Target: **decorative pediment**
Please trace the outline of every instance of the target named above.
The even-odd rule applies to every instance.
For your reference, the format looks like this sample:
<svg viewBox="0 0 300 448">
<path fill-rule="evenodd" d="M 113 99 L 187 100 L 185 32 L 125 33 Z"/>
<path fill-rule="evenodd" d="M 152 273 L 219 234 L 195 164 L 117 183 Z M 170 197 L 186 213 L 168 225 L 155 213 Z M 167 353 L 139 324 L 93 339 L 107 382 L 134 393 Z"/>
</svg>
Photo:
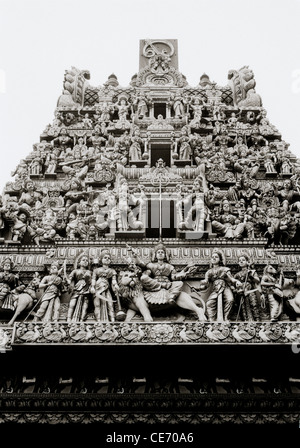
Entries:
<svg viewBox="0 0 300 448">
<path fill-rule="evenodd" d="M 167 70 L 155 71 L 149 66 L 143 69 L 138 73 L 136 82 L 136 86 L 140 87 L 145 85 L 152 86 L 163 86 L 167 87 L 170 86 L 183 87 L 187 85 L 187 82 L 185 78 L 178 70 L 173 67 L 169 67 Z"/>
</svg>

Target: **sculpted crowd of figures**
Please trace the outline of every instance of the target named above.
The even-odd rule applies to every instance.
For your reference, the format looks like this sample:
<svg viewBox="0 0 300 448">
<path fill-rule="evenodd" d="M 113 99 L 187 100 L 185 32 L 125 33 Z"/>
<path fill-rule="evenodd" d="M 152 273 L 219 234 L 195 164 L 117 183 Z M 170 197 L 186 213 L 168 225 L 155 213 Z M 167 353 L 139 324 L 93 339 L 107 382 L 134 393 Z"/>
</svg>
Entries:
<svg viewBox="0 0 300 448">
<path fill-rule="evenodd" d="M 66 73 L 63 92 L 58 102 L 53 123 L 47 127 L 29 155 L 21 161 L 13 173 L 14 181 L 7 184 L 1 199 L 0 218 L 0 236 L 9 244 L 54 244 L 59 239 L 97 240 L 119 232 L 143 232 L 148 224 L 146 216 L 147 204 L 158 191 L 150 182 L 156 166 L 164 166 L 166 179 L 176 176 L 176 185 L 169 185 L 168 194 L 176 203 L 175 225 L 178 233 L 193 232 L 200 238 L 205 233 L 214 238 L 236 240 L 265 238 L 268 245 L 298 244 L 300 216 L 299 163 L 277 130 L 267 118 L 267 113 L 254 89 L 255 83 L 252 71 L 247 67 L 228 73 L 229 85 L 221 87 L 210 81 L 207 75 L 203 75 L 198 86 L 191 88 L 171 65 L 171 60 L 159 52 L 148 60 L 149 64 L 127 88 L 120 87 L 114 74 L 101 88 L 93 88 L 87 84 L 87 73 L 74 68 Z M 150 73 L 162 80 L 174 78 L 173 90 L 164 88 L 164 100 L 155 101 L 155 79 L 148 85 Z M 160 149 L 158 135 L 165 151 L 160 160 L 152 155 Z"/>
<path fill-rule="evenodd" d="M 10 319 L 7 325 L 12 325 L 16 319 L 29 319 L 35 322 L 57 322 L 64 319 L 60 316 L 61 301 L 67 304 L 67 313 L 65 319 L 69 325 L 75 322 L 83 322 L 88 318 L 98 322 L 131 321 L 133 318 L 147 322 L 164 319 L 168 320 L 181 319 L 217 322 L 242 321 L 250 322 L 288 320 L 298 320 L 300 316 L 300 268 L 295 273 L 294 278 L 286 278 L 281 268 L 275 264 L 267 264 L 261 275 L 258 274 L 248 254 L 242 252 L 238 259 L 238 270 L 234 274 L 226 264 L 226 259 L 223 251 L 217 248 L 212 251 L 209 268 L 205 272 L 204 277 L 199 275 L 197 264 L 188 265 L 180 270 L 175 269 L 169 258 L 168 250 L 161 242 L 154 248 L 151 260 L 142 260 L 134 249 L 128 246 L 128 255 L 125 267 L 113 267 L 109 250 L 103 249 L 98 259 L 91 260 L 84 251 L 76 258 L 73 270 L 68 273 L 65 265 L 53 260 L 48 273 L 42 277 L 37 271 L 26 286 L 15 271 L 10 257 L 3 260 L 0 276 L 0 311 L 10 311 Z"/>
<path fill-rule="evenodd" d="M 6 183 L 0 203 L 0 245 L 6 248 L 1 275 L 0 308 L 14 313 L 8 324 L 13 323 L 17 315 L 27 310 L 36 321 L 56 321 L 61 319 L 62 303 L 67 306 L 66 319 L 68 323 L 85 321 L 92 313 L 97 322 L 129 321 L 136 314 L 149 323 L 164 314 L 169 318 L 173 310 L 201 321 L 254 321 L 296 319 L 300 312 L 297 291 L 299 271 L 296 267 L 293 278 L 287 279 L 277 265 L 270 264 L 256 269 L 247 253 L 239 257 L 237 264 L 229 268 L 221 250 L 215 249 L 205 272 L 199 270 L 197 263 L 178 269 L 170 261 L 166 248 L 162 245 L 155 249 L 152 260 L 144 260 L 134 250 L 130 251 L 126 268 L 113 263 L 109 251 L 103 251 L 97 260 L 89 258 L 89 247 L 104 247 L 107 240 L 121 246 L 132 240 L 144 238 L 167 242 L 170 238 L 181 247 L 189 246 L 189 238 L 201 246 L 202 240 L 209 239 L 209 247 L 232 245 L 254 247 L 258 240 L 261 248 L 274 247 L 275 253 L 285 245 L 298 246 L 300 234 L 300 163 L 269 119 L 255 88 L 254 73 L 247 66 L 228 72 L 228 85 L 220 86 L 202 74 L 198 86 L 192 87 L 178 70 L 172 41 L 147 41 L 143 50 L 143 65 L 127 87 L 121 87 L 114 74 L 100 87 L 89 86 L 90 72 L 73 67 L 64 74 L 63 91 L 58 100 L 53 123 L 48 125 L 28 156 L 19 163 L 12 175 L 14 181 Z M 31 272 L 25 283 L 13 269 L 9 249 L 44 254 L 50 247 L 54 250 L 61 245 L 87 248 L 74 262 L 74 270 L 55 260 L 45 274 Z M 152 234 L 152 226 L 160 229 Z"/>
</svg>

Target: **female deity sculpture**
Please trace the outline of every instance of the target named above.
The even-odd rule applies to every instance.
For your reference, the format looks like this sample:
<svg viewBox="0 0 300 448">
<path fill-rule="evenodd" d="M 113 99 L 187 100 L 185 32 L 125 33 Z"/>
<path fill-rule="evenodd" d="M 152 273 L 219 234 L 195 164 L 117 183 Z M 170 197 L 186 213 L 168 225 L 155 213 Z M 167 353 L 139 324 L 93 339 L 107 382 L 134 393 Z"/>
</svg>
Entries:
<svg viewBox="0 0 300 448">
<path fill-rule="evenodd" d="M 74 265 L 74 269 L 73 269 L 68 277 L 67 282 L 71 287 L 72 284 L 72 291 L 67 314 L 67 321 L 69 324 L 73 322 L 86 320 L 88 306 L 92 273 L 89 269 L 89 260 L 88 256 L 84 252 L 77 257 Z"/>
<path fill-rule="evenodd" d="M 192 149 L 190 143 L 190 138 L 189 138 L 187 130 L 183 127 L 181 131 L 181 136 L 177 139 L 176 140 L 176 147 L 175 154 L 177 154 L 177 147 L 179 147 L 179 159 L 182 160 L 190 160 L 192 155 Z"/>
<path fill-rule="evenodd" d="M 83 137 L 79 137 L 78 140 L 78 141 L 74 146 L 73 151 L 74 159 L 76 160 L 80 160 L 84 158 L 86 158 L 88 150 Z"/>
<path fill-rule="evenodd" d="M 136 99 L 134 103 L 135 107 L 136 105 L 137 112 L 136 110 L 136 115 L 139 119 L 143 119 L 148 113 L 148 98 L 144 95 L 143 94 L 139 94 Z"/>
<path fill-rule="evenodd" d="M 20 292 L 24 289 L 23 285 L 19 286 L 19 279 L 18 274 L 13 274 L 12 272 L 14 264 L 10 257 L 6 257 L 3 261 L 1 265 L 0 280 L 0 308 L 14 310 L 14 301 L 13 294 Z"/>
<path fill-rule="evenodd" d="M 174 96 L 174 99 L 172 103 L 173 111 L 174 109 L 175 118 L 182 118 L 184 114 L 184 103 L 186 102 L 180 94 L 178 94 Z"/>
<path fill-rule="evenodd" d="M 109 250 L 103 250 L 100 255 L 100 261 L 101 265 L 93 270 L 90 292 L 93 294 L 94 299 L 94 312 L 96 320 L 99 322 L 103 321 L 108 322 L 115 322 L 115 316 L 112 292 L 118 294 L 119 288 L 117 281 L 117 273 L 111 266 L 111 258 Z"/>
<path fill-rule="evenodd" d="M 242 320 L 247 321 L 260 321 L 260 301 L 259 296 L 261 292 L 260 279 L 256 271 L 252 266 L 250 258 L 248 254 L 243 254 L 239 256 L 238 261 L 240 269 L 233 277 L 238 280 L 242 283 L 242 287 L 236 290 L 236 295 L 239 299 L 239 306 L 238 310 L 237 321 L 240 316 L 240 311 Z"/>
<path fill-rule="evenodd" d="M 277 174 L 277 172 L 275 166 L 275 155 L 271 153 L 267 154 L 266 154 L 264 158 L 264 163 L 263 163 L 267 174 Z"/>
<path fill-rule="evenodd" d="M 140 132 L 136 129 L 134 132 L 133 136 L 131 138 L 131 144 L 129 150 L 129 157 L 131 161 L 141 160 L 142 158 L 142 150 L 143 140 L 140 136 Z"/>
<path fill-rule="evenodd" d="M 171 306 L 176 305 L 184 309 L 194 312 L 200 321 L 205 321 L 206 319 L 203 308 L 197 306 L 190 295 L 183 291 L 182 292 L 183 284 L 182 280 L 195 270 L 193 266 L 187 266 L 177 273 L 175 267 L 169 263 L 169 257 L 166 248 L 163 244 L 159 243 L 154 249 L 153 255 L 150 263 L 145 263 L 137 257 L 137 254 L 133 253 L 133 257 L 135 264 L 143 269 L 140 279 L 143 289 L 144 296 L 146 301 L 149 306 L 150 310 L 155 309 L 169 308 Z"/>
<path fill-rule="evenodd" d="M 214 249 L 211 256 L 210 269 L 205 274 L 205 279 L 200 282 L 200 290 L 206 290 L 207 299 L 206 304 L 207 314 L 210 321 L 218 321 L 220 322 L 227 321 L 234 302 L 233 287 L 242 288 L 243 284 L 239 280 L 234 278 L 230 272 L 230 268 L 226 267 L 226 259 L 224 253 L 219 249 Z"/>
<path fill-rule="evenodd" d="M 39 289 L 44 289 L 44 292 L 40 299 L 40 306 L 38 310 L 35 314 L 34 321 L 43 320 L 42 322 L 57 321 L 59 316 L 60 302 L 60 298 L 62 291 L 62 286 L 63 280 L 61 276 L 62 271 L 58 262 L 54 261 L 50 267 L 50 275 L 44 276 L 39 285 Z"/>
<path fill-rule="evenodd" d="M 57 166 L 58 158 L 57 154 L 53 151 L 52 152 L 48 152 L 46 157 L 45 164 L 45 174 L 54 174 L 56 170 Z"/>
</svg>

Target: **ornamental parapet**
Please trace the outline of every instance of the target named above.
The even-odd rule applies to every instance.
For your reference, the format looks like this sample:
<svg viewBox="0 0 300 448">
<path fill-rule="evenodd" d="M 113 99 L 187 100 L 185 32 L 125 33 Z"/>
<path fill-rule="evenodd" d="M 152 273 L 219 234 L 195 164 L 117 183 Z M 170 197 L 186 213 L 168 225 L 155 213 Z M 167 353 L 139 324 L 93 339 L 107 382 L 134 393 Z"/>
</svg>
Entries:
<svg viewBox="0 0 300 448">
<path fill-rule="evenodd" d="M 169 322 L 163 321 L 151 323 L 141 322 L 118 322 L 110 323 L 90 321 L 70 324 L 66 322 L 51 322 L 47 323 L 33 322 L 17 322 L 10 329 L 5 326 L 0 327 L 1 343 L 4 351 L 18 346 L 29 345 L 46 347 L 56 345 L 87 345 L 91 346 L 122 345 L 194 345 L 199 346 L 208 345 L 226 345 L 231 344 L 250 345 L 289 345 L 294 353 L 300 353 L 300 322 L 203 322 Z"/>
</svg>

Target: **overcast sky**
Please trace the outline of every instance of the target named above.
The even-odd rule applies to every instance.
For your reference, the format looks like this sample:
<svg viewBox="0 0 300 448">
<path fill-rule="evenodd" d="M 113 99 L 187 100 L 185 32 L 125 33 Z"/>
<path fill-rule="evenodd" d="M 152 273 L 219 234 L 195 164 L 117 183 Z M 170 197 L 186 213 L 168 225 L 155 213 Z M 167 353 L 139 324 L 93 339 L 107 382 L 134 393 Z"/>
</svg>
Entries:
<svg viewBox="0 0 300 448">
<path fill-rule="evenodd" d="M 221 85 L 227 85 L 227 71 L 247 65 L 255 72 L 256 90 L 261 96 L 270 120 L 278 129 L 294 154 L 300 157 L 300 0 L 89 0 L 0 0 L 0 141 L 1 147 L 0 178 L 0 192 L 11 178 L 10 174 L 22 158 L 26 158 L 48 123 L 52 122 L 57 100 L 62 91 L 64 72 L 72 66 L 91 71 L 90 85 L 95 86 L 102 85 L 111 73 L 115 73 L 121 86 L 128 86 L 132 76 L 139 70 L 139 39 L 178 39 L 179 69 L 186 77 L 189 84 L 195 87 L 204 71 L 214 81 Z"/>
</svg>

